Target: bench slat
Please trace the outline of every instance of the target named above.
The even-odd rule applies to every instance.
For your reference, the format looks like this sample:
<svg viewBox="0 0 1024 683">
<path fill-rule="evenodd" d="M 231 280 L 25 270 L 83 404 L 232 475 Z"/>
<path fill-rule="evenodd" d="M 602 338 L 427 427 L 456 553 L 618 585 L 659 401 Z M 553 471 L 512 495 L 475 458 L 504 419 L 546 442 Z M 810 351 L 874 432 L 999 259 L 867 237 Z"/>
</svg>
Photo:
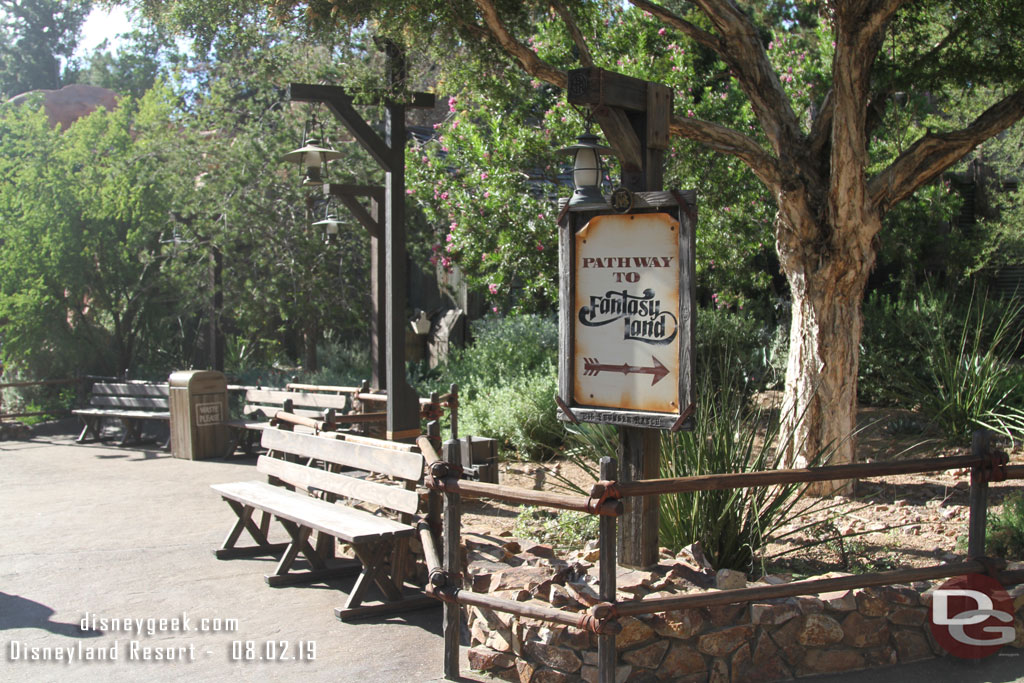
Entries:
<svg viewBox="0 0 1024 683">
<path fill-rule="evenodd" d="M 165 398 L 169 396 L 169 388 L 167 384 L 122 383 L 116 383 L 98 382 L 93 384 L 92 389 L 92 394 L 132 396 L 152 396 Z"/>
<path fill-rule="evenodd" d="M 290 391 L 272 390 L 247 390 L 244 401 L 248 404 L 258 404 L 262 403 L 275 404 L 278 410 L 285 400 L 292 400 L 294 407 L 314 408 L 323 409 L 334 408 L 338 410 L 345 410 L 348 406 L 348 398 L 343 395 L 322 394 Z"/>
<path fill-rule="evenodd" d="M 151 397 L 132 397 L 105 395 L 93 395 L 90 401 L 90 405 L 99 406 L 108 406 L 128 408 L 167 410 L 169 404 L 167 398 Z"/>
<path fill-rule="evenodd" d="M 263 433 L 261 444 L 266 448 L 317 459 L 332 463 L 387 475 L 401 479 L 419 483 L 423 478 L 424 460 L 422 454 L 382 448 L 366 444 L 273 429 L 265 429 Z"/>
<path fill-rule="evenodd" d="M 411 535 L 415 532 L 412 527 L 390 519 L 379 517 L 363 511 L 305 496 L 259 481 L 251 481 L 212 485 L 213 489 L 225 497 L 308 527 L 324 532 L 349 543 L 363 543 L 383 537 Z"/>
<path fill-rule="evenodd" d="M 111 409 L 100 409 L 75 409 L 71 412 L 76 415 L 82 415 L 108 417 L 135 419 L 170 420 L 170 413 L 166 411 L 123 410 Z"/>
<path fill-rule="evenodd" d="M 377 505 L 396 511 L 414 514 L 419 510 L 419 497 L 416 491 L 407 490 L 396 486 L 372 482 L 338 473 L 334 473 L 262 455 L 258 461 L 257 469 L 266 474 L 277 477 L 286 482 L 302 489 L 316 488 L 335 494 Z"/>
</svg>

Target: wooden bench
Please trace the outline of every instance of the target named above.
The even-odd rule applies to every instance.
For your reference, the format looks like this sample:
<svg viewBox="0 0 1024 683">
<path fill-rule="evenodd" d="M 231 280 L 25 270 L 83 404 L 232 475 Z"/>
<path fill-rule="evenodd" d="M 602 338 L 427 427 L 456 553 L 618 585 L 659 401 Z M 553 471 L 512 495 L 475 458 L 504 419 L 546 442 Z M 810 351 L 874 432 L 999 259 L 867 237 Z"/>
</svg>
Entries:
<svg viewBox="0 0 1024 683">
<path fill-rule="evenodd" d="M 265 577 L 271 587 L 321 581 L 355 573 L 359 575 L 344 607 L 335 610 L 341 620 L 433 606 L 438 602 L 418 590 L 410 594 L 404 587 L 410 559 L 409 539 L 414 535 L 413 517 L 420 509 L 420 494 L 415 488 L 423 478 L 424 458 L 413 446 L 354 436 L 306 434 L 266 428 L 262 433 L 262 445 L 272 454 L 259 457 L 257 471 L 286 486 L 256 481 L 212 485 L 239 517 L 216 555 L 220 559 L 282 553 L 274 573 Z M 268 541 L 271 519 L 276 518 L 292 540 L 283 544 Z M 350 545 L 357 559 L 345 562 L 334 558 L 334 538 Z M 382 593 L 385 601 L 363 605 L 364 598 L 371 583 Z M 255 542 L 255 546 L 235 547 L 244 529 Z M 310 566 L 304 571 L 291 571 L 300 554 Z M 253 518 L 256 511 L 263 513 L 259 523 Z M 315 544 L 309 541 L 313 531 L 318 532 Z M 339 473 L 338 468 L 354 468 Z M 332 501 L 342 497 L 346 503 Z"/>
<path fill-rule="evenodd" d="M 77 440 L 78 443 L 101 440 L 104 423 L 108 418 L 119 419 L 124 429 L 120 445 L 127 445 L 141 442 L 144 423 L 149 420 L 169 423 L 170 417 L 168 400 L 169 394 L 168 383 L 128 382 L 96 382 L 92 388 L 88 408 L 76 409 L 71 412 L 83 420 L 83 429 Z"/>
<path fill-rule="evenodd" d="M 256 437 L 265 430 L 273 426 L 272 421 L 278 412 L 283 411 L 310 418 L 324 420 L 332 429 L 355 420 L 345 414 L 351 405 L 348 395 L 332 393 L 298 391 L 275 389 L 248 389 L 245 393 L 242 411 L 244 418 L 227 421 L 228 426 L 236 431 L 236 443 L 241 446 L 246 453 L 251 453 Z M 376 416 L 362 416 L 366 420 L 373 420 Z M 379 417 L 382 422 L 387 417 L 382 412 Z"/>
</svg>

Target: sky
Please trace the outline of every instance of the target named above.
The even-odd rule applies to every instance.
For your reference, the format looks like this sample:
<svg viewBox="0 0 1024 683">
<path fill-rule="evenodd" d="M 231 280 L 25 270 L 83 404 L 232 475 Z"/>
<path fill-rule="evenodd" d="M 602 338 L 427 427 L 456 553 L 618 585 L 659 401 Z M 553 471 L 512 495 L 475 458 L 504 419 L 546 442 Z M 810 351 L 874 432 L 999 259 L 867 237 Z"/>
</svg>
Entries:
<svg viewBox="0 0 1024 683">
<path fill-rule="evenodd" d="M 115 37 L 131 30 L 132 26 L 124 7 L 114 7 L 107 9 L 98 7 L 92 10 L 82 28 L 82 38 L 76 51 L 76 56 L 83 56 L 89 53 L 106 39 L 110 40 L 110 48 L 116 52 L 118 42 Z"/>
</svg>

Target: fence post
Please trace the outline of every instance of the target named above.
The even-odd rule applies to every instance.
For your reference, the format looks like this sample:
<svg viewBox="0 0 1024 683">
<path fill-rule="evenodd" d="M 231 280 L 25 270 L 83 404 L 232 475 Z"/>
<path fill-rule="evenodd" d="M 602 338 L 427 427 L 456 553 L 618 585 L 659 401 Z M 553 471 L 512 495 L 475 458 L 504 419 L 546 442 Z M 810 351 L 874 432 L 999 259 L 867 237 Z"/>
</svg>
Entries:
<svg viewBox="0 0 1024 683">
<path fill-rule="evenodd" d="M 460 547 L 461 504 L 459 493 L 445 492 L 444 499 L 443 534 L 444 546 L 444 569 L 449 581 L 453 582 L 458 589 L 462 586 Z M 443 607 L 444 665 L 444 675 L 446 680 L 460 680 L 460 655 L 461 607 L 456 601 L 445 601 Z M 460 442 L 452 439 L 444 443 L 444 460 L 455 472 L 460 464 Z"/>
<path fill-rule="evenodd" d="M 617 542 L 616 535 L 617 517 L 608 515 L 600 515 L 599 520 L 599 593 L 603 602 L 614 603 L 616 599 L 616 579 L 617 571 L 616 550 Z M 614 683 L 616 678 L 617 660 L 615 634 L 598 634 L 598 683 Z M 617 477 L 617 462 L 607 455 L 600 460 L 600 476 L 603 481 L 615 481 Z"/>
<path fill-rule="evenodd" d="M 970 487 L 969 513 L 968 556 L 974 558 L 985 556 L 985 538 L 987 515 L 988 474 L 989 468 L 984 465 L 973 465 L 971 470 Z M 991 445 L 991 433 L 987 430 L 978 430 L 972 434 L 972 456 L 980 458 L 988 459 Z"/>
</svg>

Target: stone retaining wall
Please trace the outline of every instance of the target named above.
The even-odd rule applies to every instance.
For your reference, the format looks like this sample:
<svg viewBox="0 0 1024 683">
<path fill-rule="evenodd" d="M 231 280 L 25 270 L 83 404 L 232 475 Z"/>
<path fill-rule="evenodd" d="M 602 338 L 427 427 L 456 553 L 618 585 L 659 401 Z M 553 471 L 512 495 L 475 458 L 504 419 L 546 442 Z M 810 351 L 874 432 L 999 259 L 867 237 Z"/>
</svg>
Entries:
<svg viewBox="0 0 1024 683">
<path fill-rule="evenodd" d="M 867 588 L 746 604 L 684 610 L 620 620 L 624 630 L 617 636 L 618 664 L 616 681 L 778 681 L 813 675 L 887 666 L 945 655 L 930 633 L 928 614 L 932 589 L 943 582 Z M 590 632 L 470 606 L 465 612 L 471 637 L 470 666 L 501 679 L 526 683 L 597 681 L 597 639 Z M 469 533 L 463 537 L 466 548 L 466 588 L 514 600 L 580 612 L 599 601 L 596 588 L 598 550 L 584 550 L 564 559 L 556 557 L 549 545 Z M 742 573 L 724 569 L 715 575 L 699 571 L 683 557 L 664 559 L 654 571 L 619 570 L 618 587 L 619 600 L 786 582 L 788 577 L 767 577 L 750 584 Z M 1024 648 L 1024 585 L 1009 591 L 1015 602 L 1017 639 L 1010 647 Z"/>
</svg>

